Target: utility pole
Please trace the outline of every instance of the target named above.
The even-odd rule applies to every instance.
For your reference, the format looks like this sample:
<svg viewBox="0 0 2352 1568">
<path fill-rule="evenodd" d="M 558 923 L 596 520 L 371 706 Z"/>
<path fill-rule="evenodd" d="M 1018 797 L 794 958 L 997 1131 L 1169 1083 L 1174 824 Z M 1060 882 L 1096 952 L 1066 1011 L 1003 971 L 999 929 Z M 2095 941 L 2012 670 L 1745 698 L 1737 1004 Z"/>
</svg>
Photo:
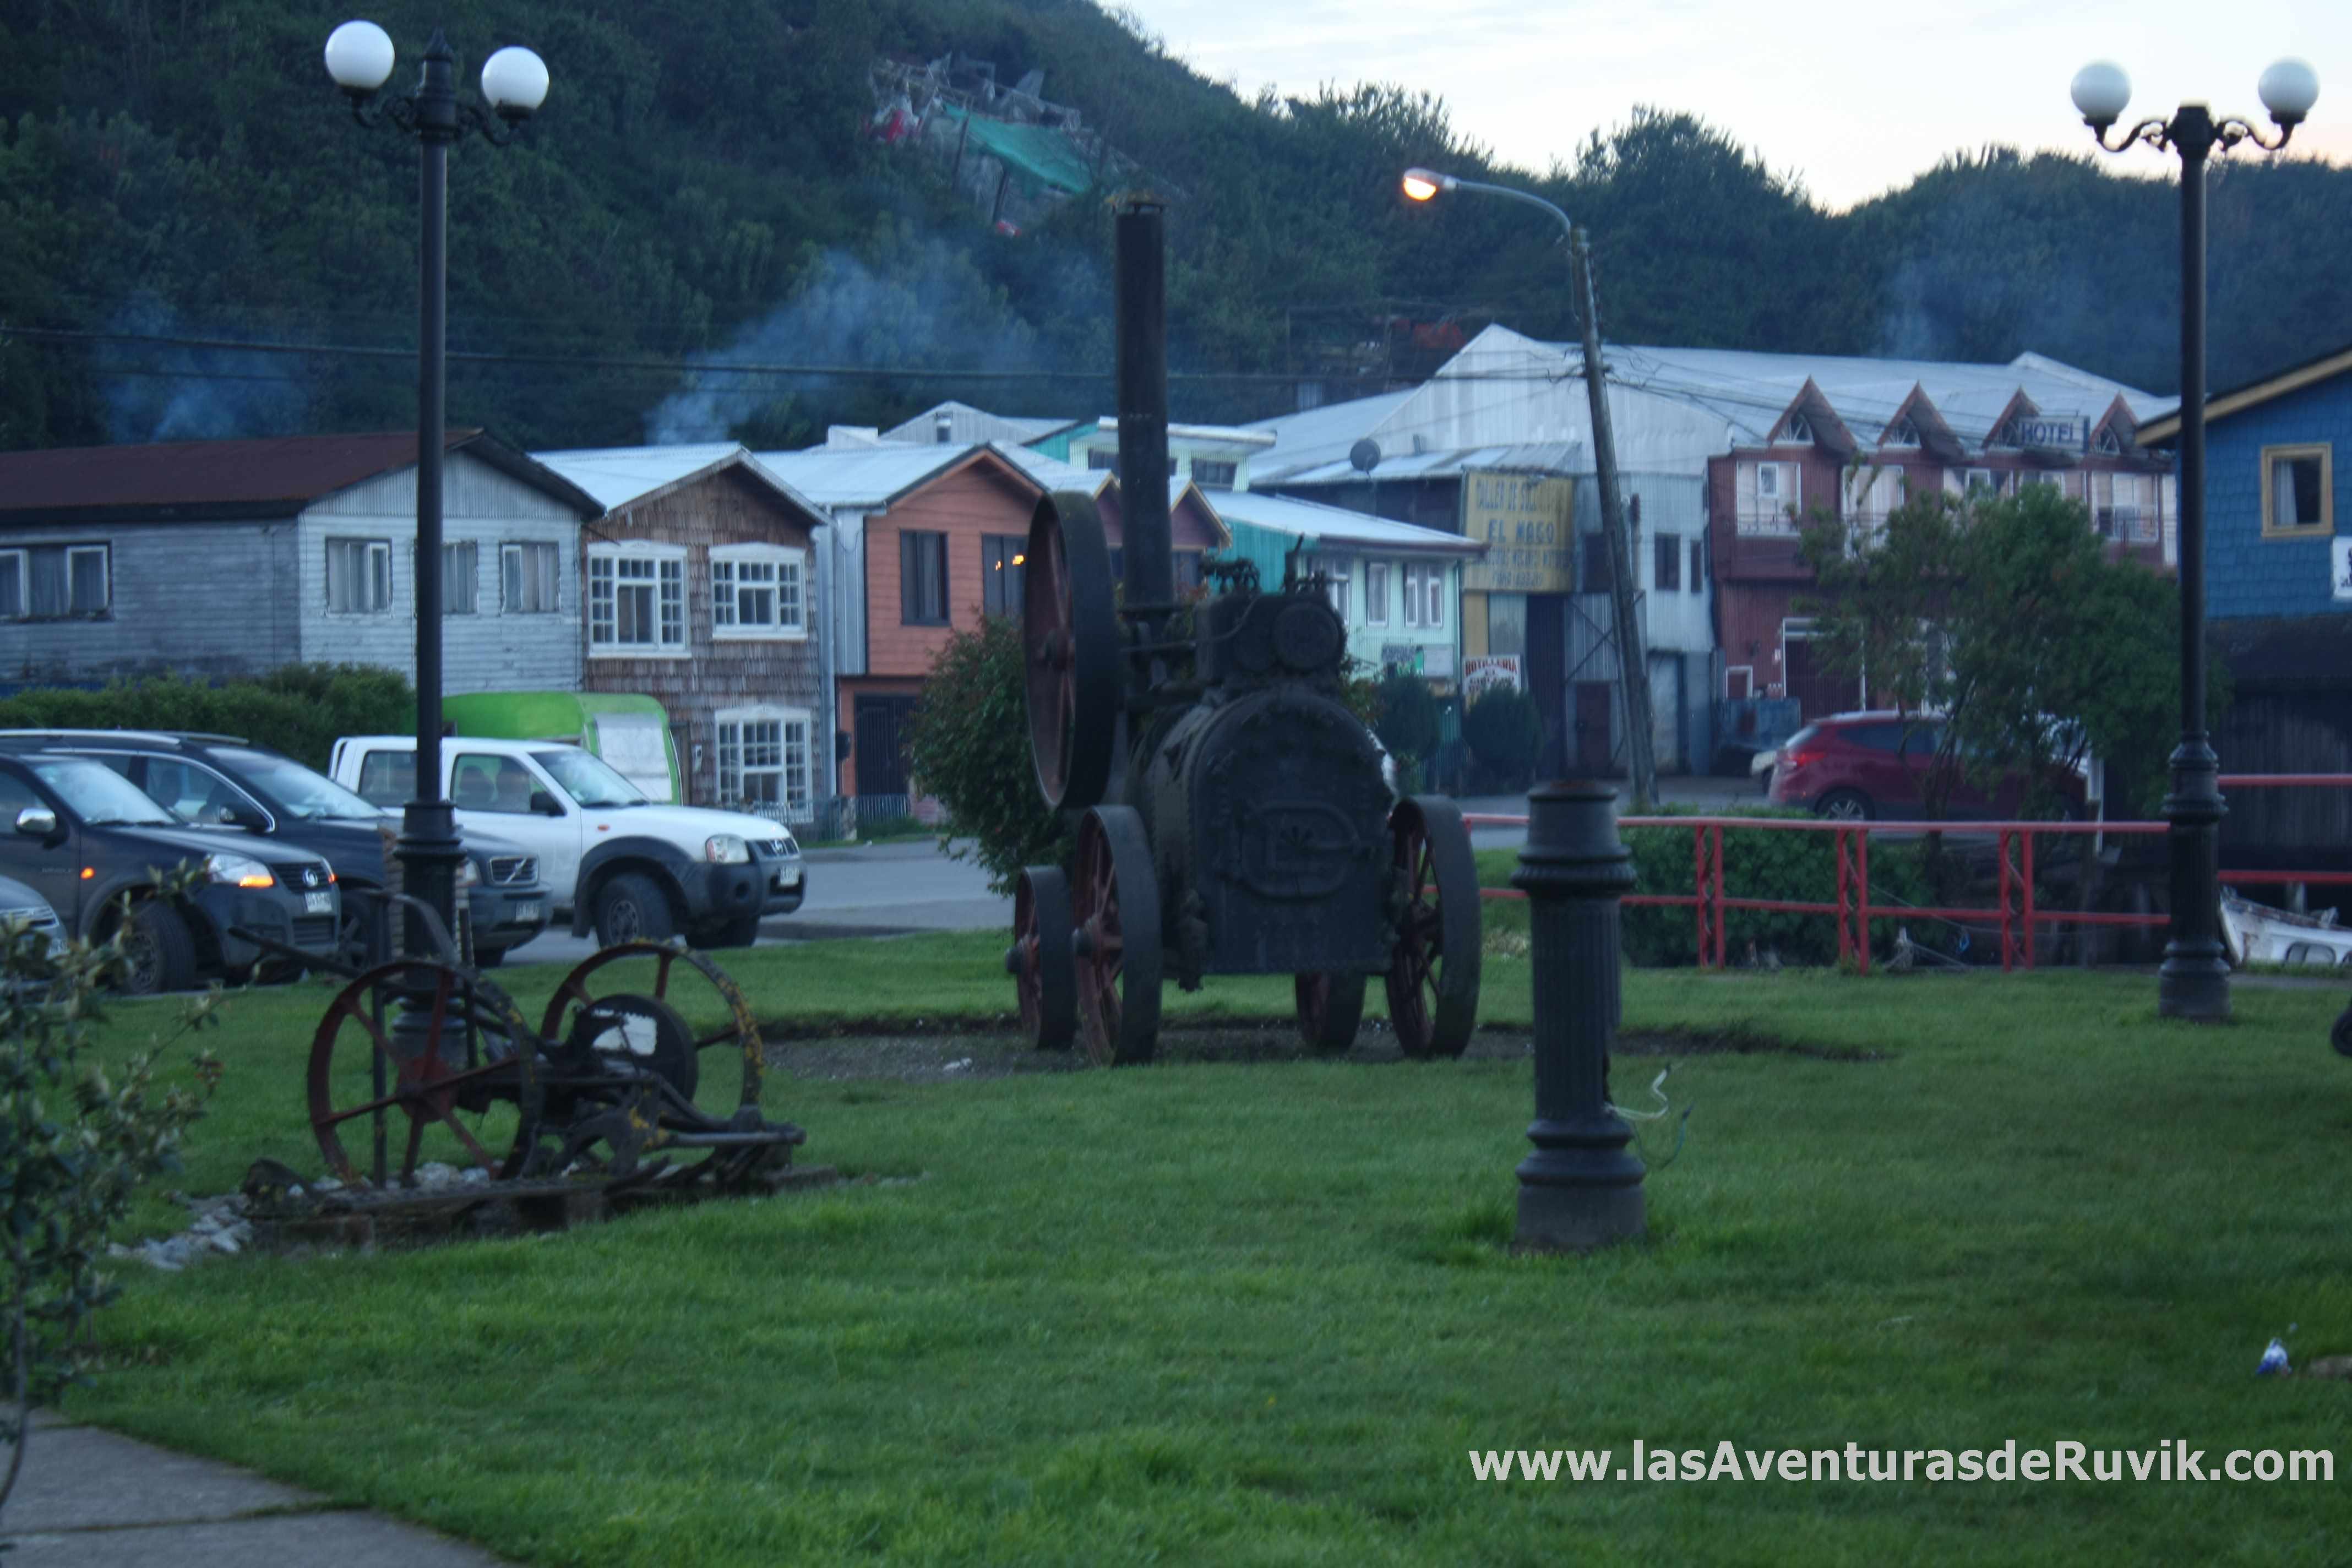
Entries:
<svg viewBox="0 0 2352 1568">
<path fill-rule="evenodd" d="M 1409 199 L 1425 203 L 1446 192 L 1467 191 L 1509 199 L 1541 209 L 1558 222 L 1570 247 L 1571 288 L 1581 321 L 1584 374 L 1589 393 L 1602 518 L 1612 564 L 1612 620 L 1620 669 L 1629 768 L 1637 808 L 1648 806 L 1655 798 L 1654 748 L 1643 631 L 1637 616 L 1635 557 L 1616 467 L 1587 236 L 1554 204 L 1532 193 L 1413 167 L 1403 174 L 1401 188 Z"/>
<path fill-rule="evenodd" d="M 1634 552 L 1617 468 L 1587 235 L 1580 229 L 1572 229 L 1570 246 L 1572 277 L 1581 319 L 1584 374 L 1590 403 L 1602 520 L 1612 567 L 1611 598 L 1626 734 L 1628 763 L 1636 811 L 1647 808 L 1656 799 L 1654 742 L 1644 634 L 1637 610 Z"/>
</svg>

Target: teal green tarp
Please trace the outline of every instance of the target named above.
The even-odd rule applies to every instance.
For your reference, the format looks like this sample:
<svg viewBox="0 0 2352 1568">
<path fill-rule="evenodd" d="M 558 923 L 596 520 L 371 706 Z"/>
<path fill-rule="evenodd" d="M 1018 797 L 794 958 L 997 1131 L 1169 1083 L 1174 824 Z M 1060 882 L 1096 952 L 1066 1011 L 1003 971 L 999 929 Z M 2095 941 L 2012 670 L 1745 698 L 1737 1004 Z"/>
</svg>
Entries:
<svg viewBox="0 0 2352 1568">
<path fill-rule="evenodd" d="M 1038 125 L 1009 122 L 970 115 L 957 109 L 942 107 L 940 111 L 965 139 L 966 151 L 992 155 L 1003 161 L 1026 194 L 1034 195 L 1045 189 L 1076 195 L 1087 191 L 1095 184 L 1093 171 L 1075 143 L 1061 132 Z"/>
</svg>

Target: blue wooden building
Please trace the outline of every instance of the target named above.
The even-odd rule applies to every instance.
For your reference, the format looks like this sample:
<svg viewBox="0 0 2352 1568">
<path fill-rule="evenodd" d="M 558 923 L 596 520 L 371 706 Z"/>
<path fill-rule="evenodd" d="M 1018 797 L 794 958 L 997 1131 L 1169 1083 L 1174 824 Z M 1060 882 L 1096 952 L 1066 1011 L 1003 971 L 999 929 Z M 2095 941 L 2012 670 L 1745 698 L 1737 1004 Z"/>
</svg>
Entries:
<svg viewBox="0 0 2352 1568">
<path fill-rule="evenodd" d="M 2352 471 L 2337 457 L 2352 461 L 2352 345 L 2209 397 L 2206 416 L 2206 602 L 2211 644 L 2231 669 L 2234 695 L 2213 726 L 2213 744 L 2225 773 L 2352 773 Z M 2230 792 L 2222 844 L 2224 866 L 2252 868 L 2352 869 L 2352 789 L 2242 789 Z M 2144 425 L 2137 437 L 2143 446 L 2170 446 L 2179 440 L 2178 414 Z"/>
</svg>

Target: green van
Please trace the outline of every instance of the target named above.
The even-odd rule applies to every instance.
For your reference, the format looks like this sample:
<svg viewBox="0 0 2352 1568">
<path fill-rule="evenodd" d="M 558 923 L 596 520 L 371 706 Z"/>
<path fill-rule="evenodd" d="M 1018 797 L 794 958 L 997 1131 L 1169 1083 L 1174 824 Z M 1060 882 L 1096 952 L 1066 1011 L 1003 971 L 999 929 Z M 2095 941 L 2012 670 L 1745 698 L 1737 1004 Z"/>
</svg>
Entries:
<svg viewBox="0 0 2352 1568">
<path fill-rule="evenodd" d="M 684 804 L 686 795 L 677 748 L 666 710 L 652 697 L 635 694 L 514 691 L 444 696 L 443 717 L 457 735 L 519 741 L 557 741 L 579 746 L 602 759 L 656 803 Z"/>
</svg>

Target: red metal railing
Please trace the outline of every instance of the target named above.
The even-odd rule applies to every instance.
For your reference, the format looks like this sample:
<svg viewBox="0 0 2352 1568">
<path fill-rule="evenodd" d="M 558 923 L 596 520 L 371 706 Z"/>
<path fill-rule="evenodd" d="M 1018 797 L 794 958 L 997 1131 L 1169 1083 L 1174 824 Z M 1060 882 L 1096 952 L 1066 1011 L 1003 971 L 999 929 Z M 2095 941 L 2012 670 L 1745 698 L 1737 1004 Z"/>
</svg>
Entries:
<svg viewBox="0 0 2352 1568">
<path fill-rule="evenodd" d="M 1622 900 L 1625 905 L 1693 909 L 1700 966 L 1726 968 L 1727 912 L 1745 910 L 1831 915 L 1837 921 L 1838 955 L 1866 973 L 1871 963 L 1870 921 L 1922 918 L 1998 926 L 2003 970 L 2035 967 L 2035 928 L 2053 924 L 2165 927 L 2169 915 L 2039 909 L 2035 890 L 2036 844 L 2042 837 L 2162 835 L 2169 830 L 2164 822 L 1994 822 L 1839 821 L 1790 818 L 1677 816 L 1621 817 L 1621 826 L 1688 828 L 1693 836 L 1694 891 L 1690 894 L 1634 893 Z M 1870 900 L 1869 840 L 1874 833 L 1995 835 L 1998 904 L 1991 909 L 1874 904 Z M 1724 889 L 1723 834 L 1726 827 L 1738 831 L 1830 833 L 1834 837 L 1834 902 L 1728 897 Z M 2218 782 L 2224 790 L 2274 787 L 2352 787 L 2352 774 L 2223 774 Z M 2352 885 L 2352 871 L 2222 871 L 2220 880 L 2230 885 L 2285 884 Z M 1463 818 L 1467 826 L 1526 826 L 1526 816 L 1470 814 Z M 1514 889 L 1483 889 L 1485 898 L 1513 900 L 1525 897 Z"/>
</svg>

